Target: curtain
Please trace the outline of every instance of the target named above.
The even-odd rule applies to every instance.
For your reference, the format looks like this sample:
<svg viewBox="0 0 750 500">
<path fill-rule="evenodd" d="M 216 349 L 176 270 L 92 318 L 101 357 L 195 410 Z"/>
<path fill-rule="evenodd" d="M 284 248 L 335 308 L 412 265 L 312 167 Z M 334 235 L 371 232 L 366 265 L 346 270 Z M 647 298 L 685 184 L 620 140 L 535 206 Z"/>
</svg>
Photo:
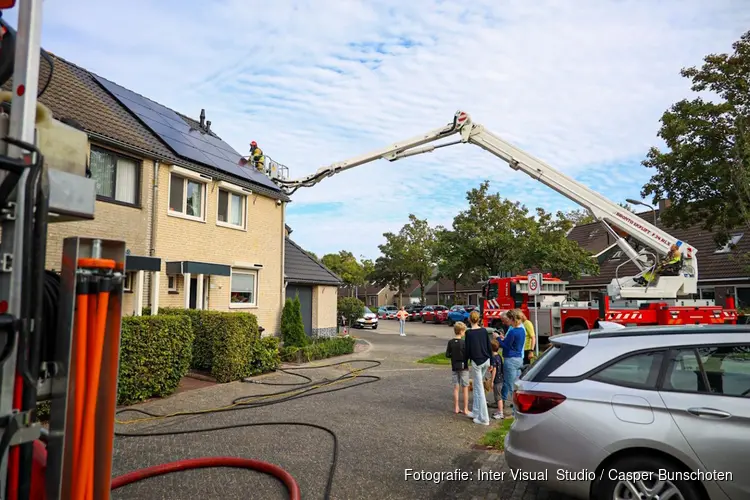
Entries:
<svg viewBox="0 0 750 500">
<path fill-rule="evenodd" d="M 231 203 L 230 212 L 231 218 L 230 223 L 238 226 L 242 226 L 243 220 L 242 214 L 243 202 L 243 198 L 240 196 L 235 194 L 231 194 L 230 203 Z"/>
<path fill-rule="evenodd" d="M 114 174 L 115 158 L 111 155 L 103 151 L 92 149 L 90 156 L 90 167 L 92 178 L 95 182 L 96 191 L 96 195 L 112 198 L 114 197 L 114 191 L 115 179 Z"/>
<path fill-rule="evenodd" d="M 116 178 L 116 190 L 114 198 L 119 201 L 134 204 L 136 203 L 137 187 L 137 166 L 134 161 L 121 158 L 117 159 Z"/>
<path fill-rule="evenodd" d="M 191 181 L 187 181 L 187 215 L 198 217 L 202 216 L 201 210 L 202 206 L 202 189 L 203 185 L 199 183 Z"/>
</svg>

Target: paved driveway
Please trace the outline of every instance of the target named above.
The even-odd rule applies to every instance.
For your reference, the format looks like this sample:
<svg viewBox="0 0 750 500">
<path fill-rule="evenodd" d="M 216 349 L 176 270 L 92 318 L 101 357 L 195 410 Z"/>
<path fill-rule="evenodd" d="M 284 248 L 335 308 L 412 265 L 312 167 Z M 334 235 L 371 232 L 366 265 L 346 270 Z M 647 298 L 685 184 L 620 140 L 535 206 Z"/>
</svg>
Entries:
<svg viewBox="0 0 750 500">
<path fill-rule="evenodd" d="M 457 482 L 438 484 L 432 482 L 405 480 L 405 469 L 432 471 L 473 470 L 479 467 L 490 467 L 498 470 L 504 466 L 501 456 L 470 448 L 489 429 L 453 414 L 450 372 L 448 368 L 416 364 L 417 359 L 442 351 L 453 329 L 444 325 L 407 324 L 407 337 L 399 337 L 397 322 L 383 320 L 376 331 L 354 330 L 354 335 L 372 341 L 371 350 L 345 359 L 376 359 L 382 365 L 366 372 L 381 377 L 381 381 L 359 387 L 258 408 L 119 426 L 119 432 L 155 432 L 258 422 L 304 422 L 327 426 L 335 432 L 339 440 L 339 461 L 334 480 L 332 498 L 341 499 L 474 498 L 553 498 L 536 492 L 537 485 L 502 483 Z M 332 438 L 323 431 L 301 427 L 268 427 L 238 428 L 190 435 L 115 439 L 115 475 L 139 468 L 179 459 L 221 455 L 254 458 L 281 465 L 297 479 L 305 499 L 323 499 L 332 451 Z M 254 498 L 271 500 L 287 498 L 283 487 L 274 479 L 257 473 L 238 470 L 219 469 L 183 472 L 148 480 L 113 492 L 113 499 L 217 499 Z M 194 390 L 140 407 L 159 413 L 224 406 L 239 396 L 274 392 L 281 388 L 239 382 Z M 343 373 L 339 367 L 303 371 L 309 377 L 334 379 Z M 293 377 L 279 373 L 261 378 L 273 382 L 297 382 Z"/>
</svg>

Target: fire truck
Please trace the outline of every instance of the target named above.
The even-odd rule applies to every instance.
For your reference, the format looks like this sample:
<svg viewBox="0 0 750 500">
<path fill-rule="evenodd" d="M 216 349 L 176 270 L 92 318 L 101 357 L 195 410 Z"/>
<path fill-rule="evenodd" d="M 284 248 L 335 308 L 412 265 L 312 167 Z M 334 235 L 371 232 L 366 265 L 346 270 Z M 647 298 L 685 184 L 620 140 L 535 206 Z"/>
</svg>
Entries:
<svg viewBox="0 0 750 500">
<path fill-rule="evenodd" d="M 614 237 L 614 243 L 600 254 L 621 250 L 628 259 L 618 267 L 616 275 L 598 299 L 590 302 L 570 301 L 566 289 L 567 282 L 547 275 L 538 299 L 538 315 L 540 344 L 551 335 L 596 327 L 598 321 L 608 321 L 628 325 L 651 325 L 736 323 L 737 314 L 731 298 L 723 308 L 710 300 L 696 300 L 692 298 L 697 292 L 698 262 L 696 249 L 548 165 L 473 122 L 466 112 L 458 111 L 448 125 L 367 154 L 321 168 L 304 178 L 293 180 L 276 177 L 273 181 L 290 195 L 301 187 L 313 186 L 331 175 L 380 159 L 393 161 L 461 143 L 473 144 L 506 162 L 513 170 L 521 171 L 583 207 Z M 534 310 L 529 308 L 528 281 L 526 275 L 507 278 L 490 278 L 481 302 L 485 326 L 500 327 L 500 312 L 513 308 L 520 308 L 532 319 Z M 677 265 L 662 267 L 662 263 L 675 249 L 681 253 Z M 628 261 L 638 269 L 634 276 L 619 276 L 619 271 Z M 457 139 L 439 144 L 432 143 L 457 134 Z"/>
<path fill-rule="evenodd" d="M 612 300 L 604 292 L 592 301 L 570 301 L 566 287 L 568 283 L 548 273 L 544 274 L 537 301 L 528 292 L 528 276 L 492 277 L 484 284 L 480 306 L 484 325 L 488 327 L 502 328 L 501 313 L 510 309 L 520 309 L 528 318 L 537 320 L 536 331 L 541 345 L 545 345 L 551 335 L 596 328 L 600 319 L 629 326 L 692 324 L 736 324 L 737 317 L 733 298 L 727 298 L 727 307 L 716 305 L 713 300 L 704 299 L 698 300 L 690 299 L 638 300 L 628 299 Z"/>
</svg>

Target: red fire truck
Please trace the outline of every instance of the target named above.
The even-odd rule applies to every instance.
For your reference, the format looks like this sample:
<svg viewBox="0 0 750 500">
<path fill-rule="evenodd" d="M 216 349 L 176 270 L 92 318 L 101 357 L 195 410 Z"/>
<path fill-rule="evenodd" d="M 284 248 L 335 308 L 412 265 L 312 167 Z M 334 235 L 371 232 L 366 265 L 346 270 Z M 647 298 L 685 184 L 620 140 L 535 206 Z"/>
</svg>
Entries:
<svg viewBox="0 0 750 500">
<path fill-rule="evenodd" d="M 542 345 L 550 335 L 595 328 L 599 319 L 629 326 L 692 324 L 734 324 L 738 320 L 733 298 L 728 298 L 726 307 L 714 304 L 713 300 L 678 299 L 646 300 L 635 300 L 631 299 L 611 300 L 607 294 L 601 293 L 597 299 L 590 301 L 570 301 L 566 287 L 568 282 L 544 273 L 540 293 L 536 298 L 538 327 L 537 332 Z M 534 321 L 534 296 L 528 294 L 528 276 L 519 275 L 511 277 L 492 277 L 486 282 L 480 302 L 485 327 L 501 328 L 500 313 L 514 308 L 522 310 L 530 320 Z"/>
</svg>

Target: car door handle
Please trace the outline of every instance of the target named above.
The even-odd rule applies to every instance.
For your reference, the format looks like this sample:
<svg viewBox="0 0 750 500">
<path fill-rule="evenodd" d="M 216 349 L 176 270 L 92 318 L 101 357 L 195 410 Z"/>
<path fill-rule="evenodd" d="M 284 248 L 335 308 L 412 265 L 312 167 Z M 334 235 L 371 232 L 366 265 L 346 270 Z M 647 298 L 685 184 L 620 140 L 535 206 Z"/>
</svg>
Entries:
<svg viewBox="0 0 750 500">
<path fill-rule="evenodd" d="M 715 409 L 702 407 L 692 408 L 687 409 L 688 412 L 696 416 L 703 417 L 701 416 L 720 418 L 727 418 L 732 417 L 730 413 Z"/>
</svg>

